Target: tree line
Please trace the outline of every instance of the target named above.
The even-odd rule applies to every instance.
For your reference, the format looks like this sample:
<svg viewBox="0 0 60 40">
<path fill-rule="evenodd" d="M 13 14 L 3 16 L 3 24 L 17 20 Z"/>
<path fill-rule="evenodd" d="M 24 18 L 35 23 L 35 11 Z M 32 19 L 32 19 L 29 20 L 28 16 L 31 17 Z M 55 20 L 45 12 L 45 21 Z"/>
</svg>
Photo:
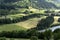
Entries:
<svg viewBox="0 0 60 40">
<path fill-rule="evenodd" d="M 56 29 L 53 33 L 51 30 L 47 30 L 44 32 L 38 32 L 37 30 L 33 29 L 25 31 L 21 30 L 23 31 L 15 31 L 17 30 L 13 31 L 9 32 L 10 31 L 5 32 L 7 31 L 0 32 L 0 37 L 4 37 L 11 38 L 25 38 L 30 39 L 30 38 L 35 36 L 39 39 L 43 39 L 46 40 L 44 39 L 48 40 L 52 38 L 55 40 L 56 40 L 60 39 L 60 35 L 59 37 L 60 33 L 59 31 L 60 29 Z"/>
<path fill-rule="evenodd" d="M 40 17 L 40 14 L 34 14 L 30 15 L 21 17 L 18 17 L 14 19 L 15 18 L 10 19 L 12 18 L 4 18 L 0 19 L 0 24 L 6 24 L 15 23 L 27 20 L 31 18 L 38 17 Z"/>
<path fill-rule="evenodd" d="M 39 30 L 49 28 L 54 21 L 54 16 L 49 16 L 44 19 L 41 19 L 37 25 L 36 29 Z"/>
<path fill-rule="evenodd" d="M 20 22 L 27 20 L 31 18 L 36 18 L 34 17 L 40 18 L 42 14 L 30 14 L 32 15 L 25 16 L 14 18 L 1 18 L 0 20 L 0 24 L 7 24 Z M 49 16 L 45 19 L 41 19 L 41 22 L 40 20 L 37 26 L 39 27 L 40 24 L 41 26 L 44 25 L 48 25 L 45 27 L 48 27 L 52 22 L 53 24 L 54 19 L 53 16 Z M 58 22 L 60 22 L 60 18 L 59 17 Z M 43 25 L 42 23 L 43 21 Z"/>
</svg>

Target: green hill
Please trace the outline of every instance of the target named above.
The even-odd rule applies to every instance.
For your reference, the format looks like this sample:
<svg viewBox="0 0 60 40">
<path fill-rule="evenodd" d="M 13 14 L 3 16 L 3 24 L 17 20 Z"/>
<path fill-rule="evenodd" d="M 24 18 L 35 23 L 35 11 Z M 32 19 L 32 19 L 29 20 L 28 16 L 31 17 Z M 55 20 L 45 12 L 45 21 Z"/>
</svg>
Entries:
<svg viewBox="0 0 60 40">
<path fill-rule="evenodd" d="M 53 3 L 52 0 L 0 0 L 0 29 L 1 31 L 10 31 L 10 29 L 12 30 L 25 30 L 36 27 L 37 24 L 38 24 L 38 23 L 41 19 L 45 19 L 47 17 L 44 12 L 45 11 L 45 8 L 47 10 L 47 9 L 59 9 L 60 8 L 60 6 L 56 5 L 60 3 L 56 3 L 56 4 L 54 2 L 56 2 L 55 0 L 53 0 Z M 58 19 L 60 16 L 55 18 L 57 18 L 57 20 L 54 19 L 55 22 L 52 25 L 54 25 L 54 24 L 60 24 L 60 22 L 58 22 Z M 40 10 L 40 9 L 43 9 L 43 10 Z M 47 14 L 47 15 L 49 15 Z M 9 29 L 9 28 L 11 28 Z M 41 14 L 41 15 L 40 15 Z M 7 30 L 6 30 L 7 29 Z"/>
<path fill-rule="evenodd" d="M 53 9 L 51 8 L 55 9 L 53 8 L 57 9 L 60 9 L 60 6 L 57 6 L 60 4 L 59 1 L 60 0 L 56 1 L 58 0 L 1 0 L 3 1 L 0 0 L 1 4 L 0 2 L 0 9 L 11 9 L 22 8 L 26 8 L 30 6 L 34 7 L 32 8 L 44 9 Z"/>
</svg>

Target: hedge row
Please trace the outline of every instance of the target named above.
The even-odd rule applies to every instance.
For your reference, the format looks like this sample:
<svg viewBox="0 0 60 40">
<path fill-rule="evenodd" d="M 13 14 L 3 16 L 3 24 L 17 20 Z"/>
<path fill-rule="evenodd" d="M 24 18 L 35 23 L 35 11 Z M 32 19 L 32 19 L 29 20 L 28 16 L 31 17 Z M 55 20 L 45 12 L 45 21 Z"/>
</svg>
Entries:
<svg viewBox="0 0 60 40">
<path fill-rule="evenodd" d="M 6 24 L 15 23 L 27 20 L 31 18 L 38 17 L 40 17 L 40 14 L 34 14 L 26 16 L 15 18 L 17 19 L 12 18 L 14 19 L 8 18 L 0 19 L 0 24 Z"/>
</svg>

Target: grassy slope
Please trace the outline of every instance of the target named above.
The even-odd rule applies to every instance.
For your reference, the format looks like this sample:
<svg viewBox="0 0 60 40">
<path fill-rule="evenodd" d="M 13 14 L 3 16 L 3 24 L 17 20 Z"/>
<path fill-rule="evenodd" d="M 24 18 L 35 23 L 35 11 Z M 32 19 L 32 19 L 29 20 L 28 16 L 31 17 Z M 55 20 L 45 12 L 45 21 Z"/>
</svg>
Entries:
<svg viewBox="0 0 60 40">
<path fill-rule="evenodd" d="M 11 24 L 0 25 L 0 31 L 7 31 L 18 30 L 19 31 L 20 30 L 24 30 L 36 27 L 37 24 L 39 20 L 43 19 L 41 18 L 46 18 L 46 16 L 43 16 L 39 18 L 32 18 L 22 22 Z M 52 25 L 56 24 L 60 24 L 58 21 L 59 16 L 57 17 L 56 15 L 54 18 L 54 23 Z"/>
<path fill-rule="evenodd" d="M 47 18 L 44 16 L 40 18 L 32 18 L 22 22 L 16 23 L 15 24 L 5 24 L 5 25 L 0 25 L 0 31 L 24 30 L 36 27 L 36 25 L 37 25 L 38 21 L 41 20 L 42 18 Z M 10 18 L 16 18 L 21 16 L 26 16 L 25 14 L 15 14 L 15 15 L 8 15 L 7 17 L 10 17 Z M 59 17 L 56 16 L 54 17 L 54 23 L 53 23 L 52 26 L 53 24 L 60 24 L 59 22 L 57 21 Z M 41 11 L 41 10 L 39 12 L 42 12 L 44 14 L 44 12 L 43 12 L 44 10 Z M 33 10 L 35 10 L 34 7 Z M 36 11 L 34 11 L 35 13 Z M 23 11 L 23 10 L 22 10 Z M 38 11 L 38 10 L 37 10 Z M 0 18 L 1 18 L 1 17 Z"/>
<path fill-rule="evenodd" d="M 16 25 L 21 26 L 28 29 L 35 27 L 36 27 L 37 24 L 40 19 L 38 18 L 32 18 L 34 19 L 30 19 L 23 22 L 16 23 Z"/>
<path fill-rule="evenodd" d="M 54 19 L 54 21 L 52 25 L 50 26 L 55 25 L 59 25 L 60 23 L 59 21 L 58 23 L 58 18 L 59 20 L 60 16 L 55 16 Z"/>
<path fill-rule="evenodd" d="M 21 26 L 28 29 L 36 27 L 37 24 L 39 20 L 43 19 L 41 18 L 46 18 L 45 15 L 44 17 L 38 18 L 33 18 L 23 22 L 16 23 L 16 25 Z M 56 24 L 60 24 L 60 22 L 58 22 L 58 18 L 60 17 L 55 16 L 54 19 L 54 21 L 52 25 Z"/>
<path fill-rule="evenodd" d="M 37 24 L 39 20 L 42 20 L 40 19 L 45 17 L 40 17 L 42 18 L 35 18 L 29 19 L 25 21 L 17 23 L 11 24 L 0 25 L 0 31 L 8 31 L 19 30 L 17 31 L 21 30 L 24 30 L 36 27 Z"/>
<path fill-rule="evenodd" d="M 13 24 L 7 24 L 3 25 L 0 25 L 0 32 L 3 31 L 9 31 L 18 30 L 16 31 L 22 30 L 26 30 L 26 29 L 20 26 Z"/>
<path fill-rule="evenodd" d="M 21 26 L 27 29 L 33 28 L 36 27 L 36 26 L 38 22 L 39 21 L 43 18 L 45 18 L 45 16 L 38 18 L 32 18 L 23 22 L 16 23 L 16 25 Z"/>
<path fill-rule="evenodd" d="M 60 18 L 60 16 L 58 17 L 59 16 L 55 16 L 54 19 L 54 23 L 52 24 L 58 24 L 59 22 L 58 23 L 58 18 Z"/>
</svg>

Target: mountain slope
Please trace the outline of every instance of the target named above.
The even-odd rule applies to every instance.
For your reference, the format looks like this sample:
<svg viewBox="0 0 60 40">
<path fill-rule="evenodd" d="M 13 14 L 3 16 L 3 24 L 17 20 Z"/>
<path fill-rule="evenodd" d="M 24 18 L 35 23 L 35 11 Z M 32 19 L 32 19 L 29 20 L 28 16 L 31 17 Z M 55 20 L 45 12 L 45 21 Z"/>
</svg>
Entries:
<svg viewBox="0 0 60 40">
<path fill-rule="evenodd" d="M 4 9 L 4 7 L 7 8 L 13 7 L 11 9 L 24 7 L 31 6 L 34 8 L 43 9 L 53 9 L 51 8 L 55 9 L 53 8 L 57 9 L 60 9 L 60 6 L 57 5 L 60 5 L 60 1 L 58 0 L 59 1 L 55 0 L 0 0 L 0 9 Z"/>
<path fill-rule="evenodd" d="M 59 8 L 60 8 L 60 0 L 45 0 L 54 4 Z"/>
<path fill-rule="evenodd" d="M 40 8 L 41 10 L 41 8 L 46 9 L 52 9 L 53 8 L 58 9 L 60 6 L 58 8 L 56 4 L 55 6 L 55 2 L 57 1 L 49 0 L 31 0 L 31 2 L 32 6 L 36 8 Z M 53 2 L 53 3 L 52 4 L 52 2 Z"/>
</svg>

